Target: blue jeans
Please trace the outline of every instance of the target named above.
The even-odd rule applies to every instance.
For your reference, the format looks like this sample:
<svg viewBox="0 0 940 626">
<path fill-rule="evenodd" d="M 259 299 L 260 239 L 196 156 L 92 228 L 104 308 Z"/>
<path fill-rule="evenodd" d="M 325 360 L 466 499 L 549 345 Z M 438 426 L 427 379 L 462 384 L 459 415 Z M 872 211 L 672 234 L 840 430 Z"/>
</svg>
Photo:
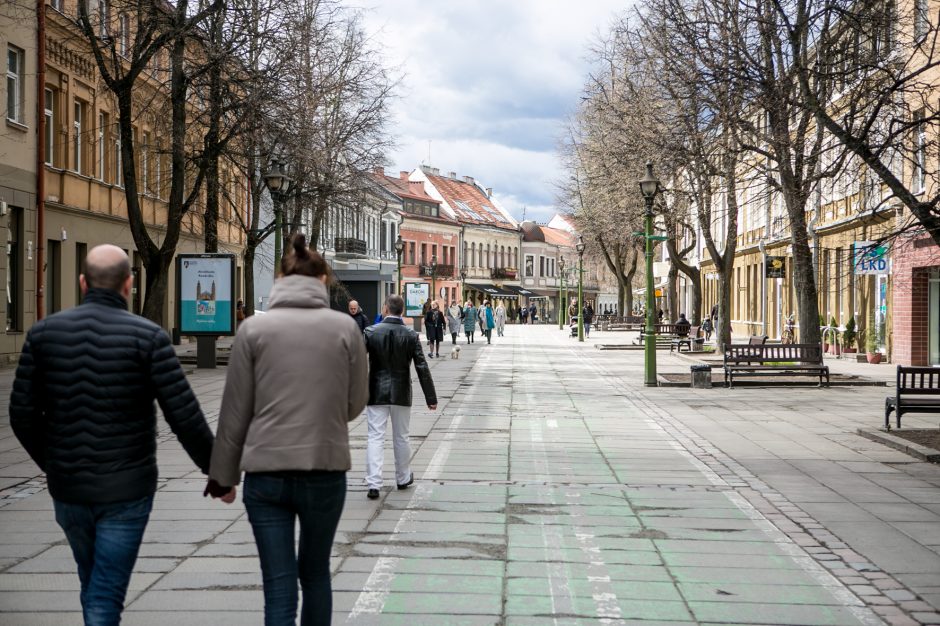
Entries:
<svg viewBox="0 0 940 626">
<path fill-rule="evenodd" d="M 584 332 L 586 336 L 589 336 L 590 332 L 591 322 L 585 322 L 583 326 L 584 326 Z"/>
<path fill-rule="evenodd" d="M 85 626 L 110 626 L 119 624 L 129 582 L 153 503 L 153 494 L 137 500 L 95 505 L 73 504 L 54 500 L 56 521 L 64 531 L 77 564 L 81 587 L 80 596 Z"/>
<path fill-rule="evenodd" d="M 292 472 L 248 473 L 245 478 L 243 498 L 258 549 L 262 572 L 265 603 L 265 626 L 294 626 L 298 600 L 297 579 L 303 591 L 303 602 L 300 626 L 325 626 L 331 624 L 332 596 L 330 573 L 330 553 L 346 496 L 346 473 L 341 471 Z M 295 547 L 295 522 L 299 519 L 300 526 L 299 551 Z"/>
</svg>

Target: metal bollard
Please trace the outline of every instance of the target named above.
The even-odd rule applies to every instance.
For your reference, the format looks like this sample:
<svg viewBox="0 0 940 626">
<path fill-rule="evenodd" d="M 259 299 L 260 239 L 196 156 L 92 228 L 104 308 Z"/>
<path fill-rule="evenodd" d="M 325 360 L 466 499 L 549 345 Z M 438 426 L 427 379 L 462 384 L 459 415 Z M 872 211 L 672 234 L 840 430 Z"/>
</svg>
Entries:
<svg viewBox="0 0 940 626">
<path fill-rule="evenodd" d="M 707 365 L 696 365 L 690 367 L 691 375 L 691 387 L 699 389 L 710 389 L 712 386 L 711 367 Z"/>
</svg>

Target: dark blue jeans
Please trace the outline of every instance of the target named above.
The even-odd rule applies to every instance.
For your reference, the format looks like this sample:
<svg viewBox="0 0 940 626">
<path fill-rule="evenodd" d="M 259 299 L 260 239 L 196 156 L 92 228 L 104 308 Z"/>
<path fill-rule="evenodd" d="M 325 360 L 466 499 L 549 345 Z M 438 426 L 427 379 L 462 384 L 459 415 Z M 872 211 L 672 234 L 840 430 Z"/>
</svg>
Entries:
<svg viewBox="0 0 940 626">
<path fill-rule="evenodd" d="M 92 505 L 74 504 L 54 501 L 56 521 L 64 531 L 77 564 L 81 587 L 81 600 L 85 626 L 113 626 L 119 624 L 129 582 L 153 503 L 153 495 L 136 500 L 108 504 Z"/>
<path fill-rule="evenodd" d="M 303 592 L 303 602 L 300 626 L 325 626 L 331 624 L 332 596 L 330 573 L 330 553 L 346 496 L 346 472 L 311 471 L 294 472 L 247 473 L 245 478 L 243 498 L 258 549 L 262 571 L 265 603 L 265 626 L 294 626 L 298 601 L 297 579 Z M 295 548 L 295 520 L 300 524 L 299 550 Z"/>
</svg>

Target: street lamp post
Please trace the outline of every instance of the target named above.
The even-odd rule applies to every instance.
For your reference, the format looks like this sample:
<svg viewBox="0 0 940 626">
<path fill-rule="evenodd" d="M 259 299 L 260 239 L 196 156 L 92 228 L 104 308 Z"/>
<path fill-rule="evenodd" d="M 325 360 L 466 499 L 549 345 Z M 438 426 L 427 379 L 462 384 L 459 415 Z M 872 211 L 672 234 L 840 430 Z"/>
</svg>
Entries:
<svg viewBox="0 0 940 626">
<path fill-rule="evenodd" d="M 578 265 L 578 309 L 577 313 L 578 317 L 578 342 L 584 342 L 584 327 L 583 312 L 584 308 L 583 299 L 583 254 L 585 249 L 585 245 L 583 241 L 583 237 L 579 235 L 578 242 L 575 247 L 578 253 L 579 260 Z"/>
<path fill-rule="evenodd" d="M 559 305 L 558 316 L 559 330 L 563 330 L 563 324 L 565 312 L 567 308 L 567 305 L 565 301 L 564 291 L 565 271 L 565 259 L 561 258 L 558 263 L 559 269 Z"/>
<path fill-rule="evenodd" d="M 287 196 L 292 180 L 284 171 L 284 162 L 274 158 L 271 163 L 271 169 L 263 178 L 270 193 L 275 217 L 275 230 L 274 273 L 276 278 L 282 255 L 281 251 L 283 238 L 282 213 L 281 204 Z"/>
<path fill-rule="evenodd" d="M 436 274 L 437 266 L 436 255 L 432 256 L 430 266 L 432 282 L 431 299 L 431 303 L 435 302 L 437 298 L 436 289 Z"/>
<path fill-rule="evenodd" d="M 465 282 L 467 274 L 467 269 L 466 265 L 462 265 L 460 270 L 461 288 L 461 307 L 465 301 L 466 303 Z"/>
<path fill-rule="evenodd" d="M 397 256 L 397 294 L 402 296 L 401 283 L 401 272 L 402 256 L 404 248 L 404 243 L 399 232 L 394 246 Z"/>
<path fill-rule="evenodd" d="M 649 160 L 646 165 L 646 174 L 639 182 L 640 189 L 646 203 L 645 220 L 645 237 L 647 316 L 645 327 L 645 376 L 645 386 L 657 386 L 656 357 L 655 315 L 654 308 L 655 298 L 653 270 L 653 205 L 654 199 L 660 188 L 660 184 L 653 174 L 653 163 Z"/>
</svg>

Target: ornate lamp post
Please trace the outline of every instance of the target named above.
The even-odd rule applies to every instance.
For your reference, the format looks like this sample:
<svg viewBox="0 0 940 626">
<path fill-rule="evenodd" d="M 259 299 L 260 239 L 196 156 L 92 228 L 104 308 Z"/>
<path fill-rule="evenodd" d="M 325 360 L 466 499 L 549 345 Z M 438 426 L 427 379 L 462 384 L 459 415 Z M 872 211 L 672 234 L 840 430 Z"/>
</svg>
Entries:
<svg viewBox="0 0 940 626">
<path fill-rule="evenodd" d="M 436 275 L 437 267 L 436 254 L 431 259 L 430 266 L 432 282 L 431 299 L 431 303 L 435 302 L 437 298 L 436 289 Z"/>
<path fill-rule="evenodd" d="M 657 386 L 656 362 L 655 307 L 654 279 L 652 270 L 653 264 L 653 205 L 654 199 L 660 188 L 660 184 L 653 174 L 653 165 L 650 160 L 646 165 L 646 174 L 638 183 L 646 204 L 645 219 L 645 238 L 647 315 L 644 340 L 645 344 L 645 385 L 650 386 Z"/>
<path fill-rule="evenodd" d="M 288 194 L 292 180 L 284 171 L 284 163 L 277 159 L 272 159 L 270 171 L 264 176 L 265 184 L 269 191 L 272 199 L 272 204 L 275 216 L 275 232 L 274 273 L 276 278 L 282 254 L 281 250 L 283 237 L 282 224 L 282 211 L 281 204 Z"/>
<path fill-rule="evenodd" d="M 394 245 L 397 256 L 397 294 L 402 296 L 401 283 L 401 272 L 402 256 L 404 248 L 404 244 L 399 231 L 396 241 Z"/>
<path fill-rule="evenodd" d="M 583 307 L 583 254 L 586 246 L 583 241 L 583 238 L 580 234 L 576 246 L 579 259 L 578 266 L 578 309 L 577 313 L 578 317 L 578 338 L 579 342 L 584 342 Z"/>
<path fill-rule="evenodd" d="M 565 266 L 565 260 L 562 256 L 559 260 L 558 264 L 560 272 L 559 273 L 559 303 L 558 318 L 559 330 L 563 329 L 565 315 L 567 308 L 567 303 L 565 302 L 564 287 L 565 275 L 566 271 Z"/>
<path fill-rule="evenodd" d="M 461 288 L 461 300 L 460 305 L 463 306 L 463 303 L 466 302 L 465 282 L 467 275 L 467 265 L 462 265 L 460 270 Z"/>
</svg>

